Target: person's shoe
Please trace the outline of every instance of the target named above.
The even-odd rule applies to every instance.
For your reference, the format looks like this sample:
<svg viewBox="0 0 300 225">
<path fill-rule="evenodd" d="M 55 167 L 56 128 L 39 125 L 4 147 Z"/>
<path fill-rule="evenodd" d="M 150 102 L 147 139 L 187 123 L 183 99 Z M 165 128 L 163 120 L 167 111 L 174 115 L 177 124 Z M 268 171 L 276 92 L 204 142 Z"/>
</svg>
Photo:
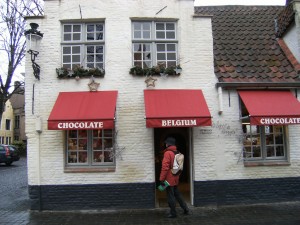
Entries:
<svg viewBox="0 0 300 225">
<path fill-rule="evenodd" d="M 177 216 L 172 214 L 168 214 L 167 217 L 168 218 L 176 218 Z"/>
<path fill-rule="evenodd" d="M 192 214 L 190 210 L 188 209 L 189 210 L 184 210 L 184 213 L 182 214 L 187 215 L 191 215 Z"/>
</svg>

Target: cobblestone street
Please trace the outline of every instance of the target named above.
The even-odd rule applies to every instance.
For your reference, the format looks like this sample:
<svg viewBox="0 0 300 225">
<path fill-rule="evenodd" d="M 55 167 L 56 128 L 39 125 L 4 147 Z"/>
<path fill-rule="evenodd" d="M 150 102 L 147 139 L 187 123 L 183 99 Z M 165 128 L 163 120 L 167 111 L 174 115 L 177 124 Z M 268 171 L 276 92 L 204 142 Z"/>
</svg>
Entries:
<svg viewBox="0 0 300 225">
<path fill-rule="evenodd" d="M 25 224 L 34 225 L 94 225 L 130 225 L 149 224 L 154 225 L 158 224 L 163 225 L 173 224 L 180 225 L 189 225 L 193 224 L 202 225 L 300 225 L 300 202 L 287 203 L 234 206 L 193 208 L 193 214 L 188 216 L 184 216 L 180 214 L 174 219 L 169 219 L 165 218 L 168 209 L 139 210 L 93 211 L 80 211 L 70 212 L 66 211 L 62 212 L 44 211 L 42 212 L 29 210 L 29 202 L 27 188 L 26 158 L 22 158 L 11 166 L 0 165 L 0 191 L 1 195 L 0 208 L 0 225 L 21 225 Z"/>
</svg>

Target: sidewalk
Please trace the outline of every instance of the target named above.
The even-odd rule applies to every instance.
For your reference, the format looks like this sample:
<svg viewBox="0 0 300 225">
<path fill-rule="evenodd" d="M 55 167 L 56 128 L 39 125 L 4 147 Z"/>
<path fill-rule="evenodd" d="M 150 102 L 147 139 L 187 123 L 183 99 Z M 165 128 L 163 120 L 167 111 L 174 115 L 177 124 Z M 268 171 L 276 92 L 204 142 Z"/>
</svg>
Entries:
<svg viewBox="0 0 300 225">
<path fill-rule="evenodd" d="M 28 194 L 26 166 L 26 159 L 23 158 L 11 166 L 0 165 L 0 225 L 300 225 L 300 202 L 291 202 L 272 204 L 268 204 L 212 207 L 191 207 L 193 214 L 188 216 L 183 216 L 179 208 L 178 210 L 178 217 L 174 219 L 170 219 L 166 218 L 168 208 L 160 208 L 148 210 L 123 210 L 67 211 L 29 211 L 30 204 Z"/>
<path fill-rule="evenodd" d="M 45 211 L 41 212 L 36 211 L 18 212 L 12 214 L 16 217 L 12 222 L 11 218 L 0 218 L 0 224 L 10 224 L 51 225 L 132 225 L 195 225 L 279 225 L 300 225 L 300 202 L 292 202 L 294 203 L 265 204 L 246 206 L 226 206 L 215 208 L 192 208 L 193 214 L 188 216 L 184 216 L 180 212 L 177 218 L 173 219 L 164 218 L 168 209 L 138 210 L 98 211 L 60 212 Z"/>
</svg>

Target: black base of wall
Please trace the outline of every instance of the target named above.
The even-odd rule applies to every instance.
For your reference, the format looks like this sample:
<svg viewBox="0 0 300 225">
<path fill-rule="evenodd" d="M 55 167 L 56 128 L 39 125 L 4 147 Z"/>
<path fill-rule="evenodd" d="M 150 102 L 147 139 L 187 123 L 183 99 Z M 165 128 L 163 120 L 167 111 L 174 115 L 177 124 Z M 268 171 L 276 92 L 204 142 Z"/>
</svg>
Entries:
<svg viewBox="0 0 300 225">
<path fill-rule="evenodd" d="M 120 209 L 155 208 L 155 183 L 135 183 L 133 184 L 111 184 L 89 185 L 55 185 L 33 186 L 29 186 L 29 194 L 31 201 L 31 210 L 77 210 L 100 209 Z"/>
<path fill-rule="evenodd" d="M 78 210 L 101 209 L 128 209 L 155 208 L 155 183 L 135 183 L 133 184 L 109 184 L 87 185 L 56 185 L 34 186 L 29 186 L 29 194 L 31 201 L 31 209 L 36 210 Z M 270 203 L 292 201 L 300 201 L 300 177 L 295 177 L 291 178 L 258 179 L 236 180 L 200 181 L 194 181 L 194 207 L 204 206 L 229 205 L 247 204 Z"/>
<path fill-rule="evenodd" d="M 279 202 L 296 201 L 300 201 L 300 177 L 294 177 L 290 178 L 280 178 L 241 180 L 230 180 L 208 181 L 194 181 L 194 205 L 196 206 L 229 205 L 246 204 L 269 203 Z"/>
</svg>

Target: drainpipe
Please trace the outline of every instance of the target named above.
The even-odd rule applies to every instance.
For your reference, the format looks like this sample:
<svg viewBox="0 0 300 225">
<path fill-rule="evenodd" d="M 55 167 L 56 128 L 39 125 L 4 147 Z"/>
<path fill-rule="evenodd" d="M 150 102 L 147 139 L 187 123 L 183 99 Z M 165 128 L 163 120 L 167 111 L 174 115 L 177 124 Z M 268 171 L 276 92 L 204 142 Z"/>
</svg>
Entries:
<svg viewBox="0 0 300 225">
<path fill-rule="evenodd" d="M 39 115 L 38 117 L 37 115 L 35 123 L 36 129 L 37 134 L 38 132 L 38 153 L 37 151 L 38 157 L 38 178 L 39 196 L 39 211 L 43 210 L 42 209 L 42 198 L 41 181 L 41 165 L 40 148 L 41 146 L 40 141 L 42 130 L 42 119 Z"/>
<path fill-rule="evenodd" d="M 218 89 L 218 100 L 219 114 L 221 115 L 223 111 L 223 100 L 222 87 L 219 86 Z"/>
</svg>

